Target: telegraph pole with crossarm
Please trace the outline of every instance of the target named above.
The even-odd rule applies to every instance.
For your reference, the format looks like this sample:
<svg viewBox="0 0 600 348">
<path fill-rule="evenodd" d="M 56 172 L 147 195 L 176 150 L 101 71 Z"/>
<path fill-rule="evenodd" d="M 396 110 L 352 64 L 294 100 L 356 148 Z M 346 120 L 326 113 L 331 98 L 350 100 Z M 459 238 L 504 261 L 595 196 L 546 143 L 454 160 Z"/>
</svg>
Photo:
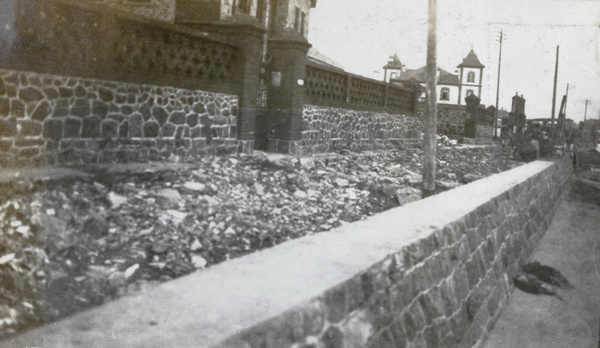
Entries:
<svg viewBox="0 0 600 348">
<path fill-rule="evenodd" d="M 499 103 L 499 99 L 500 77 L 501 67 L 502 45 L 504 38 L 505 40 L 505 35 L 501 29 L 499 33 L 498 40 L 500 44 L 499 49 L 499 58 L 498 69 L 497 88 L 496 103 L 496 107 L 494 117 L 494 123 L 493 127 L 494 131 L 493 135 L 495 139 L 497 136 L 498 113 Z"/>
</svg>

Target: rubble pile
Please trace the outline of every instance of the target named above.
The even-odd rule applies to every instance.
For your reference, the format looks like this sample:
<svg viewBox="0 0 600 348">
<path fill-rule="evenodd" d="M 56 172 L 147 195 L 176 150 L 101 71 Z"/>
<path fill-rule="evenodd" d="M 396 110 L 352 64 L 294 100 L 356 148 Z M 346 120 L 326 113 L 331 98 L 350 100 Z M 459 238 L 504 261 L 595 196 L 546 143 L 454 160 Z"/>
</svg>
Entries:
<svg viewBox="0 0 600 348">
<path fill-rule="evenodd" d="M 206 158 L 202 162 L 158 169 L 146 164 L 143 170 L 107 168 L 93 172 L 85 179 L 64 180 L 55 182 L 14 180 L 0 187 L 5 199 L 0 206 L 0 273 L 0 338 L 35 325 L 54 320 L 127 293 L 141 291 L 157 283 L 298 237 L 329 230 L 344 223 L 359 220 L 385 210 L 420 198 L 422 149 L 383 152 L 331 154 L 303 158 L 257 153 L 251 156 Z M 437 188 L 441 191 L 520 165 L 502 156 L 499 148 L 440 146 L 437 153 Z"/>
</svg>

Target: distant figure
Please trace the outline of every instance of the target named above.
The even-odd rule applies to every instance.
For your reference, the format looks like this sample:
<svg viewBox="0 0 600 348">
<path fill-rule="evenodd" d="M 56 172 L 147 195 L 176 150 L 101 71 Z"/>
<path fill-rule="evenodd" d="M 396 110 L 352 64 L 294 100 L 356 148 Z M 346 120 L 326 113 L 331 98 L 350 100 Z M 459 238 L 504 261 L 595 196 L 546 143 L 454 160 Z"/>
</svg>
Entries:
<svg viewBox="0 0 600 348">
<path fill-rule="evenodd" d="M 533 146 L 536 150 L 536 159 L 539 159 L 540 153 L 540 144 L 539 140 L 541 136 L 541 126 L 539 123 L 535 123 L 531 128 L 531 130 L 529 134 L 530 141 Z"/>
<path fill-rule="evenodd" d="M 539 154 L 540 148 L 539 143 L 539 139 L 541 132 L 541 127 L 539 123 L 535 123 L 525 131 L 524 138 L 524 142 L 520 146 L 519 153 L 525 162 L 530 162 L 535 160 L 539 158 Z"/>
<path fill-rule="evenodd" d="M 542 130 L 540 134 L 538 139 L 539 145 L 539 153 L 540 157 L 544 157 L 552 153 L 554 149 L 554 147 L 551 140 L 548 135 L 547 131 Z"/>
<path fill-rule="evenodd" d="M 575 134 L 574 130 L 568 130 L 566 134 L 566 151 L 568 152 L 572 152 L 573 143 L 574 143 Z"/>
</svg>

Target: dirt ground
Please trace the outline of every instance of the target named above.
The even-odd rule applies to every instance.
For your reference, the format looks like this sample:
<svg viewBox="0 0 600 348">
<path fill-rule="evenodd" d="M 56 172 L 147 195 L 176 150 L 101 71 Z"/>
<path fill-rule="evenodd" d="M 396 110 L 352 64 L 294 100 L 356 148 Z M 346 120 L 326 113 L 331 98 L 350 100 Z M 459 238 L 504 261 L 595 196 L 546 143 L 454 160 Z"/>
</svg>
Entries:
<svg viewBox="0 0 600 348">
<path fill-rule="evenodd" d="M 508 305 L 495 325 L 483 347 L 488 348 L 549 348 L 553 347 L 558 348 L 570 347 L 575 348 L 600 348 L 600 184 L 598 189 L 576 181 L 570 195 L 561 204 L 547 232 L 531 259 L 560 270 L 576 288 L 558 291 L 565 301 L 555 297 L 529 294 L 516 289 L 512 293 Z"/>
</svg>

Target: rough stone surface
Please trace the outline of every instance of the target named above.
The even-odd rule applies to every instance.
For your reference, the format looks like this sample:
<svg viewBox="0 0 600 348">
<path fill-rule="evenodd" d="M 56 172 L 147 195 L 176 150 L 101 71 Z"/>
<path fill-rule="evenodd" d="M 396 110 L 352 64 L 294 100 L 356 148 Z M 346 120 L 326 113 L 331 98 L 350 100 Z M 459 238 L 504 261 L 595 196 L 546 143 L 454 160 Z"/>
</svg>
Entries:
<svg viewBox="0 0 600 348">
<path fill-rule="evenodd" d="M 405 144 L 411 145 L 419 141 L 421 133 L 421 122 L 417 117 L 411 116 L 390 114 L 378 112 L 361 111 L 339 108 L 310 105 L 305 105 L 302 117 L 302 141 L 295 141 L 293 145 L 281 140 L 272 146 L 283 146 L 277 152 L 286 152 L 300 154 L 329 152 L 346 149 L 354 151 L 381 150 L 391 146 L 397 146 Z"/>
<path fill-rule="evenodd" d="M 253 146 L 250 141 L 238 141 L 236 133 L 238 96 L 171 87 L 164 87 L 81 78 L 0 69 L 0 86 L 7 90 L 15 90 L 13 94 L 0 97 L 0 135 L 13 142 L 19 136 L 37 140 L 19 148 L 13 147 L 7 149 L 7 154 L 16 159 L 22 154 L 28 157 L 4 164 L 10 166 L 57 164 L 69 165 L 79 163 L 148 161 L 138 153 L 148 151 L 147 145 L 140 139 L 194 139 L 207 141 L 179 142 L 158 151 L 158 156 L 154 160 L 167 159 L 172 155 L 179 156 L 179 160 L 188 160 L 203 154 L 235 153 L 239 150 L 249 152 Z M 201 118 L 206 118 L 209 123 L 220 123 L 218 131 L 202 137 L 198 128 L 191 131 L 187 126 L 196 126 Z M 225 140 L 236 146 L 219 147 Z M 114 146 L 101 146 L 109 138 Z M 148 102 L 153 98 L 161 101 L 153 104 Z M 226 122 L 222 122 L 224 114 L 229 115 Z M 86 140 L 74 143 L 74 139 Z M 27 81 L 38 81 L 34 85 Z"/>
<path fill-rule="evenodd" d="M 506 305 L 515 272 L 529 257 L 544 233 L 572 177 L 572 169 L 569 159 L 554 163 L 537 161 L 371 217 L 330 231 L 294 240 L 164 284 L 149 292 L 126 298 L 72 317 L 48 327 L 34 330 L 15 339 L 15 346 L 39 345 L 42 337 L 45 347 L 105 345 L 160 347 L 202 345 L 208 347 L 352 347 L 354 341 L 358 347 L 470 347 L 479 345 Z M 469 235 L 477 236 L 477 242 L 468 243 Z M 493 238 L 497 247 L 488 247 Z"/>
</svg>

